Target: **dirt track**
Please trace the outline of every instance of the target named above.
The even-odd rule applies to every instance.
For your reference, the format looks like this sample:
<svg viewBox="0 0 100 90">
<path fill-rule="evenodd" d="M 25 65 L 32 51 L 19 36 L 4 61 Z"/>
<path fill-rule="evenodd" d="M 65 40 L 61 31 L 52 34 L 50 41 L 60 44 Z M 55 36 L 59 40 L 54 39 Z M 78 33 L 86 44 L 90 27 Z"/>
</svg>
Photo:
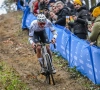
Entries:
<svg viewBox="0 0 100 90">
<path fill-rule="evenodd" d="M 44 83 L 45 77 L 41 75 L 39 71 L 40 71 L 40 67 L 35 55 L 31 47 L 28 42 L 28 34 L 27 30 L 22 31 L 21 28 L 21 17 L 22 13 L 20 11 L 16 12 L 10 13 L 6 15 L 1 15 L 0 18 L 0 60 L 5 60 L 7 64 L 16 70 L 19 74 L 19 75 L 24 82 L 27 83 L 30 89 L 31 90 L 88 90 L 90 89 L 86 89 L 82 84 L 81 81 L 73 79 L 70 79 L 70 74 L 66 71 L 60 67 L 58 66 L 56 62 L 54 62 L 54 64 L 57 70 L 57 72 L 54 76 L 56 84 L 57 85 L 48 85 Z"/>
</svg>

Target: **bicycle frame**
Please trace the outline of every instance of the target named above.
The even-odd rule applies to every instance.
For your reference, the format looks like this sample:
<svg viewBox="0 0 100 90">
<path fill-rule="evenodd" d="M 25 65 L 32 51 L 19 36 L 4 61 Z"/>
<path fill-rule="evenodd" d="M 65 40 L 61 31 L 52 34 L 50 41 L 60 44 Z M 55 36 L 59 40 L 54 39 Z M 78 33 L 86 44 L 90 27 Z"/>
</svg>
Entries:
<svg viewBox="0 0 100 90">
<path fill-rule="evenodd" d="M 43 60 L 43 65 L 45 69 L 45 74 L 44 74 L 46 77 L 46 82 L 50 84 L 51 83 L 50 80 L 50 76 L 51 76 L 53 84 L 54 86 L 55 84 L 52 72 L 52 64 L 50 56 L 47 51 L 46 46 L 46 44 L 44 43 L 39 44 L 41 45 L 41 53 L 43 57 L 44 61 Z"/>
<path fill-rule="evenodd" d="M 47 53 L 46 44 L 42 44 L 41 47 L 42 45 L 41 50 L 41 51 L 44 61 L 44 67 L 48 66 L 47 65 L 46 55 L 48 55 L 50 62 L 51 64 L 51 59 L 49 54 Z"/>
</svg>

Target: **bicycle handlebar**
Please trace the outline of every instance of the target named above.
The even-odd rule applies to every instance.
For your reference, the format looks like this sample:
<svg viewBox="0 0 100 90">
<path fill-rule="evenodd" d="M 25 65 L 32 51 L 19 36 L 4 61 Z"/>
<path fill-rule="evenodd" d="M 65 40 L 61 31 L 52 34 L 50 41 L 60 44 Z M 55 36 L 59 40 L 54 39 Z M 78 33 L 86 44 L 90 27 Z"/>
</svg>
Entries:
<svg viewBox="0 0 100 90">
<path fill-rule="evenodd" d="M 35 45 L 35 47 L 38 46 L 43 46 L 47 44 L 48 43 L 41 43 L 41 41 L 39 45 Z M 54 45 L 54 49 L 56 49 L 56 44 L 54 42 L 53 47 Z M 36 48 L 34 48 L 34 52 L 36 53 Z M 49 42 L 49 44 L 51 43 L 53 42 Z"/>
<path fill-rule="evenodd" d="M 51 42 L 49 42 L 49 44 L 52 43 L 55 49 L 56 49 L 56 44 L 54 42 L 54 44 Z M 41 46 L 47 44 L 47 43 L 40 43 L 39 45 Z"/>
</svg>

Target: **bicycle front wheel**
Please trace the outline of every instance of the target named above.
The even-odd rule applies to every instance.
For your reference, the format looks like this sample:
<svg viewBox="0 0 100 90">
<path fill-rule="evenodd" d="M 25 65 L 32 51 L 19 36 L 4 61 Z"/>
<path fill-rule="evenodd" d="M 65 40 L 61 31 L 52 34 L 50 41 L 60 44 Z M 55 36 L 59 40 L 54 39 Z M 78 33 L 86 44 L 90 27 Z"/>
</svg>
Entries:
<svg viewBox="0 0 100 90">
<path fill-rule="evenodd" d="M 46 54 L 45 56 L 46 58 L 47 64 L 47 68 L 48 74 L 47 72 L 46 79 L 47 83 L 51 84 L 49 83 L 51 83 L 50 80 L 50 75 L 52 80 L 52 81 L 54 85 L 55 85 L 55 84 L 52 72 L 52 68 L 51 59 L 49 55 L 50 54 Z"/>
<path fill-rule="evenodd" d="M 47 54 L 45 55 L 47 64 L 47 69 L 50 75 L 52 72 L 52 68 L 51 59 L 49 55 L 50 54 Z"/>
</svg>

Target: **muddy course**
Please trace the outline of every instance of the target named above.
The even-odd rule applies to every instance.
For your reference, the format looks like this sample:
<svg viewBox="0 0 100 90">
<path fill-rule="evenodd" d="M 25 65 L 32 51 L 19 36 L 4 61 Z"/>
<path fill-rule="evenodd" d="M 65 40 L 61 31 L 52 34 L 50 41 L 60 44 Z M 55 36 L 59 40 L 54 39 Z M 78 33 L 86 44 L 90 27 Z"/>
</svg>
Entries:
<svg viewBox="0 0 100 90">
<path fill-rule="evenodd" d="M 54 59 L 53 64 L 54 62 L 55 69 L 56 67 L 57 72 L 54 76 L 55 81 L 56 85 L 49 85 L 44 82 L 45 81 L 45 77 L 44 76 L 40 74 L 40 69 L 39 62 L 38 62 L 35 54 L 34 53 L 32 48 L 28 42 L 28 30 L 22 30 L 21 27 L 22 12 L 21 11 L 17 11 L 15 12 L 9 13 L 5 15 L 0 15 L 0 60 L 1 60 L 5 61 L 7 65 L 15 70 L 18 74 L 21 80 L 25 83 L 26 83 L 30 90 L 100 90 L 98 89 L 90 89 L 91 84 L 93 86 L 92 82 L 91 82 L 86 78 L 82 77 L 84 76 L 76 77 L 78 76 L 74 77 L 73 75 L 73 78 L 70 71 L 69 73 L 69 70 L 67 66 L 66 61 L 63 60 L 63 58 L 55 57 L 55 55 L 53 55 Z"/>
</svg>

